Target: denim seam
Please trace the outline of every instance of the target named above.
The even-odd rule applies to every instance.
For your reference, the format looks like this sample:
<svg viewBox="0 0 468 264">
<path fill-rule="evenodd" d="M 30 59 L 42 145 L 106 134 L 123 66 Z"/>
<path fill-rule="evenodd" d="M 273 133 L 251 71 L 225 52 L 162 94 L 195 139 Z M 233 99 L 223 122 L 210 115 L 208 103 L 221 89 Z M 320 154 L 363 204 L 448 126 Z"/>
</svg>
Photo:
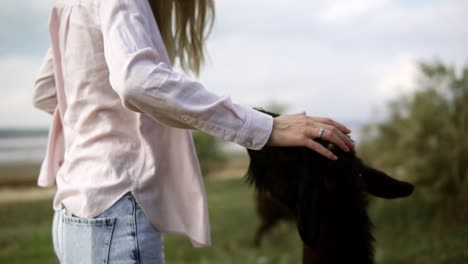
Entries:
<svg viewBox="0 0 468 264">
<path fill-rule="evenodd" d="M 104 264 L 108 264 L 110 255 L 110 250 L 112 241 L 113 233 L 115 229 L 115 225 L 116 219 L 114 218 L 108 226 L 107 224 L 107 228 L 110 233 L 107 237 L 105 241 L 105 245 L 107 252 L 105 252 Z"/>
<path fill-rule="evenodd" d="M 132 204 L 132 224 L 133 234 L 135 249 L 135 253 L 136 263 L 139 264 L 140 262 L 139 250 L 138 239 L 137 227 L 136 204 L 135 198 L 132 195 L 132 200 L 131 198 Z"/>
<path fill-rule="evenodd" d="M 74 216 L 65 216 L 63 219 L 64 222 L 68 224 L 77 225 L 82 225 L 89 226 L 87 225 L 103 226 L 107 226 L 111 224 L 112 224 L 113 218 L 100 218 L 102 219 L 96 218 L 86 219 L 78 218 Z"/>
</svg>

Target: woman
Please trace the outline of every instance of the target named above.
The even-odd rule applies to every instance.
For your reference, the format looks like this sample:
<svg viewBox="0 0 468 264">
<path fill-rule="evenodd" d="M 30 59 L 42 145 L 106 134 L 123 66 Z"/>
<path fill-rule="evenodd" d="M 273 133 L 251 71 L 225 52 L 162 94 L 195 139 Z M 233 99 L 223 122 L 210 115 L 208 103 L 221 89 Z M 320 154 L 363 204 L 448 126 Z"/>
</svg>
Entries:
<svg viewBox="0 0 468 264">
<path fill-rule="evenodd" d="M 320 136 L 347 150 L 355 146 L 345 134 L 351 132 L 347 128 L 327 118 L 308 117 L 304 113 L 274 118 L 235 103 L 228 97 L 220 97 L 208 91 L 201 85 L 172 70 L 171 65 L 177 59 L 183 67 L 197 73 L 202 65 L 206 23 L 215 16 L 213 0 L 157 0 L 153 1 L 141 0 L 58 0 L 51 13 L 49 28 L 51 47 L 46 55 L 35 85 L 35 106 L 54 115 L 46 155 L 37 184 L 45 187 L 57 185 L 54 201 L 55 214 L 53 228 L 54 247 L 59 260 L 64 263 L 164 263 L 162 232 L 182 233 L 190 238 L 194 246 L 205 246 L 211 244 L 205 192 L 192 140 L 190 129 L 195 129 L 252 149 L 260 149 L 266 144 L 273 146 L 306 146 L 331 159 L 337 159 L 332 153 L 312 140 Z"/>
</svg>

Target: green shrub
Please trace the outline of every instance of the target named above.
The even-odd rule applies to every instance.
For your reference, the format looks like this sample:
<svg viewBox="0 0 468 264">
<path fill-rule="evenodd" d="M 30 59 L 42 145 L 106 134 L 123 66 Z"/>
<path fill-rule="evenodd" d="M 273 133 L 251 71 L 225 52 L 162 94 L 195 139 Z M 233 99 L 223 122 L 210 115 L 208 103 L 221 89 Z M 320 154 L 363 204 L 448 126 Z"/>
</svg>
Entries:
<svg viewBox="0 0 468 264">
<path fill-rule="evenodd" d="M 203 175 L 205 176 L 209 174 L 214 170 L 222 167 L 225 163 L 226 159 L 226 155 L 221 149 L 220 144 L 220 140 L 212 136 L 203 133 L 198 131 L 193 131 L 193 137 L 198 157 Z"/>
<path fill-rule="evenodd" d="M 413 94 L 403 96 L 392 101 L 388 104 L 389 117 L 380 123 L 368 125 L 364 132 L 363 141 L 359 149 L 363 157 L 374 165 L 386 170 L 397 177 L 407 179 L 415 183 L 419 192 L 426 197 L 438 200 L 456 198 L 468 190 L 468 66 L 464 67 L 461 74 L 457 75 L 454 67 L 447 66 L 439 62 L 432 63 L 421 63 L 420 68 L 422 76 Z"/>
</svg>

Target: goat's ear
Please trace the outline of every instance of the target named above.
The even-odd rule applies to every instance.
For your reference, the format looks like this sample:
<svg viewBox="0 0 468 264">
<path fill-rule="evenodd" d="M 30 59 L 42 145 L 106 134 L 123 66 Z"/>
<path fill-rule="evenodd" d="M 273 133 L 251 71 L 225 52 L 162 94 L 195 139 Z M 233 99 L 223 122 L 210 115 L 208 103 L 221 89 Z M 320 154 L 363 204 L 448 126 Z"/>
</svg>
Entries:
<svg viewBox="0 0 468 264">
<path fill-rule="evenodd" d="M 308 246 L 313 248 L 316 244 L 319 234 L 319 226 L 320 221 L 319 194 L 320 190 L 319 177 L 305 177 L 302 182 L 299 183 L 298 188 L 298 196 L 296 202 L 296 208 L 297 226 L 299 234 L 303 242 Z"/>
<path fill-rule="evenodd" d="M 411 183 L 406 182 L 395 179 L 391 177 L 385 173 L 376 169 L 369 167 L 365 167 L 361 174 L 361 176 L 369 194 L 382 198 L 390 199 L 406 197 L 412 194 L 414 187 Z"/>
</svg>

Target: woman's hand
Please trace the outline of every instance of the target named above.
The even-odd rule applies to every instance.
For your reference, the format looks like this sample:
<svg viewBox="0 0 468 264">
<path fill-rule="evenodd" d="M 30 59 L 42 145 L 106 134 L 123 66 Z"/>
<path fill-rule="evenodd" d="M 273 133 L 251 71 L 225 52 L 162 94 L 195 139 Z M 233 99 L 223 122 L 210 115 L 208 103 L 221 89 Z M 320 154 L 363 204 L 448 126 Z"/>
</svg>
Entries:
<svg viewBox="0 0 468 264">
<path fill-rule="evenodd" d="M 269 139 L 266 145 L 273 146 L 305 146 L 330 159 L 336 160 L 337 158 L 331 151 L 313 140 L 315 138 L 321 138 L 331 142 L 338 146 L 346 152 L 355 147 L 351 139 L 345 134 L 349 134 L 351 131 L 343 125 L 336 122 L 329 118 L 313 117 L 308 116 L 304 113 L 299 113 L 301 114 L 277 116 L 274 120 L 273 128 Z M 324 130 L 321 137 L 320 136 L 322 128 Z"/>
</svg>

